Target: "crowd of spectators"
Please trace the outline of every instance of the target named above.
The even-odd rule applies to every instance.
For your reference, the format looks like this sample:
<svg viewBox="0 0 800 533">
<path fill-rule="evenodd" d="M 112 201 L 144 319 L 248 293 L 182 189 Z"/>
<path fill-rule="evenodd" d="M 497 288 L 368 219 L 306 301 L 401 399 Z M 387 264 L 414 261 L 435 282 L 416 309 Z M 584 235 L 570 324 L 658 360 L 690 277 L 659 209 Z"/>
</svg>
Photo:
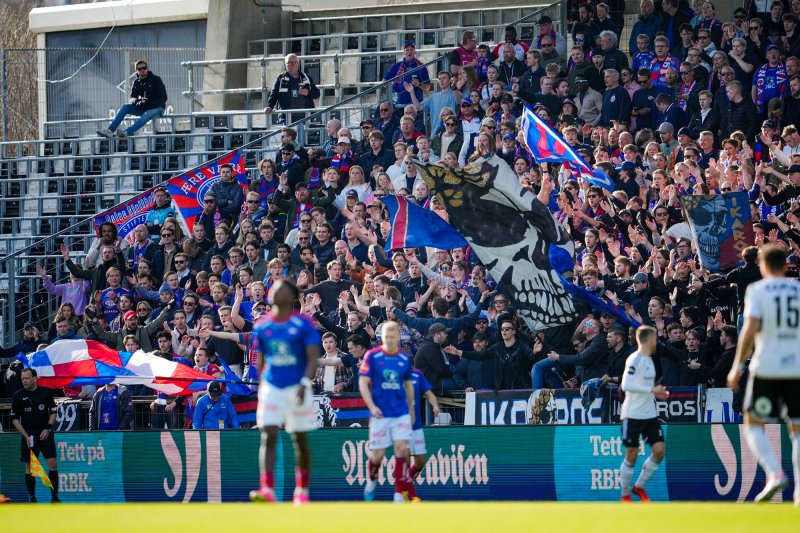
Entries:
<svg viewBox="0 0 800 533">
<path fill-rule="evenodd" d="M 402 58 L 386 75 L 386 79 L 412 71 L 394 83 L 394 100 L 378 104 L 375 119 L 360 122 L 360 136 L 332 118 L 318 147 L 301 147 L 294 128 L 282 128 L 280 151 L 263 157 L 245 195 L 226 167 L 220 169 L 221 181 L 206 194 L 202 213 L 186 235 L 164 189 L 156 189 L 156 205 L 131 244 L 117 237 L 114 224 L 104 224 L 82 265 L 72 262 L 67 246 L 61 250 L 71 277 L 59 285 L 41 270 L 44 289 L 62 299 L 58 312 L 44 331 L 26 323 L 20 343 L 1 352 L 5 358 L 63 338 L 95 339 L 119 350 L 155 350 L 160 356 L 194 359 L 199 370 L 217 375 L 219 358 L 240 375 L 249 363 L 253 324 L 269 308 L 265 298 L 275 280 L 290 278 L 303 292 L 300 308 L 324 331 L 321 364 L 314 385 L 318 393 L 356 392 L 357 372 L 366 350 L 380 342 L 382 323 L 390 318 L 401 323 L 403 349 L 411 353 L 437 395 L 484 389 L 580 387 L 589 396 L 605 385 L 618 385 L 627 355 L 634 349 L 628 325 L 605 313 L 580 305 L 575 324 L 531 333 L 514 311 L 514 303 L 468 249 L 386 249 L 389 218 L 380 198 L 399 194 L 447 219 L 447 214 L 418 176 L 411 157 L 455 169 L 498 154 L 533 193 L 555 186 L 558 198 L 549 208 L 575 242 L 574 283 L 624 308 L 632 318 L 657 329 L 660 341 L 655 360 L 663 385 L 723 387 L 734 355 L 746 286 L 761 278 L 755 261 L 759 245 L 776 242 L 790 250 L 789 267 L 795 276 L 800 258 L 800 225 L 797 214 L 800 191 L 800 35 L 797 30 L 800 3 L 751 1 L 750 10 L 736 9 L 734 21 L 720 21 L 711 2 L 644 1 L 625 50 L 620 40 L 622 21 L 607 4 L 578 4 L 569 38 L 556 32 L 550 17 L 542 16 L 532 42 L 521 42 L 514 27 L 508 27 L 503 43 L 480 45 L 475 32 L 467 31 L 433 84 L 416 57 L 415 43 L 406 41 Z M 755 240 L 741 252 L 742 265 L 726 273 L 704 269 L 679 204 L 681 195 L 717 195 L 731 191 L 748 191 Z M 588 163 L 604 168 L 617 185 L 613 193 L 587 183 L 557 165 L 535 162 L 525 146 L 519 119 L 524 104 L 553 125 Z M 90 390 L 66 390 L 69 396 L 89 396 Z M 166 400 L 152 404 L 153 414 L 162 413 Z M 286 58 L 296 75 L 296 56 Z"/>
</svg>

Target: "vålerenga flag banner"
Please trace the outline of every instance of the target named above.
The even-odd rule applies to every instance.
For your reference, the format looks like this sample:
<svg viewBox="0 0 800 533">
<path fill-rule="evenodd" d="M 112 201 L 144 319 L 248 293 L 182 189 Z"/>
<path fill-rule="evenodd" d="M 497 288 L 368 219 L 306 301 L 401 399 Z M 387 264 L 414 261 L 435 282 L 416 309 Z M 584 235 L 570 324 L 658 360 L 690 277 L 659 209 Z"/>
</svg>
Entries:
<svg viewBox="0 0 800 533">
<path fill-rule="evenodd" d="M 172 204 L 184 226 L 185 233 L 190 234 L 195 220 L 202 211 L 204 196 L 219 179 L 218 166 L 227 163 L 233 167 L 233 175 L 247 193 L 248 181 L 244 161 L 238 149 L 215 160 L 190 171 L 185 172 L 171 178 L 162 184 L 168 191 L 172 199 Z M 94 217 L 95 232 L 99 231 L 100 225 L 108 221 L 115 225 L 119 236 L 133 243 L 133 231 L 136 226 L 145 223 L 148 213 L 154 205 L 154 187 L 121 204 Z"/>
<path fill-rule="evenodd" d="M 729 270 L 737 266 L 741 259 L 740 253 L 745 247 L 753 245 L 754 240 L 749 200 L 747 190 L 716 195 L 687 195 L 680 197 L 681 207 L 698 249 L 702 266 L 712 271 L 720 271 Z"/>
<path fill-rule="evenodd" d="M 417 493 L 427 501 L 444 500 L 619 501 L 619 468 L 624 455 L 619 425 L 550 426 L 526 425 L 502 427 L 426 427 L 428 462 L 417 481 Z M 104 502 L 212 502 L 247 501 L 249 491 L 258 486 L 258 432 L 249 430 L 205 431 L 55 433 L 61 501 L 73 503 Z M 654 501 L 750 501 L 763 488 L 766 476 L 747 447 L 743 424 L 670 424 L 664 425 L 667 455 L 647 486 L 648 493 Z M 310 491 L 311 501 L 362 500 L 367 473 L 368 433 L 366 429 L 323 429 L 309 433 L 309 443 L 315 456 Z M 0 491 L 15 501 L 27 501 L 24 463 L 9 459 L 19 457 L 20 437 L 17 433 L 0 433 L 0 456 L 9 460 L 0 461 Z M 291 501 L 294 486 L 292 440 L 285 432 L 280 432 L 276 454 L 276 493 L 281 501 Z M 791 443 L 786 425 L 768 424 L 765 431 L 786 472 L 791 472 Z M 394 457 L 379 469 L 376 500 L 391 501 L 394 478 Z M 38 483 L 36 489 L 39 501 L 49 501 L 49 490 Z M 791 502 L 793 484 L 775 498 Z M 635 477 L 650 450 L 642 446 Z"/>
</svg>

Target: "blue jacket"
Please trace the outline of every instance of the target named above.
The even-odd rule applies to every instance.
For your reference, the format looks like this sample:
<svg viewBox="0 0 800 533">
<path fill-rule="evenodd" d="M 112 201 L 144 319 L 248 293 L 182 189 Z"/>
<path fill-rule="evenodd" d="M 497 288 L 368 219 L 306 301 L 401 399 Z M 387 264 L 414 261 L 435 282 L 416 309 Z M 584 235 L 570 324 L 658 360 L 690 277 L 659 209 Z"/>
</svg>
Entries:
<svg viewBox="0 0 800 533">
<path fill-rule="evenodd" d="M 662 18 L 660 13 L 654 11 L 646 21 L 640 16 L 637 22 L 634 24 L 629 41 L 629 51 L 631 55 L 635 54 L 638 49 L 636 43 L 638 35 L 645 34 L 650 38 L 650 49 L 653 50 L 653 42 L 656 34 L 660 27 L 662 22 Z"/>
<path fill-rule="evenodd" d="M 450 330 L 448 336 L 449 344 L 457 344 L 459 331 L 474 325 L 482 310 L 484 310 L 484 303 L 479 303 L 473 312 L 465 316 L 453 319 L 447 318 L 412 318 L 398 308 L 392 309 L 393 314 L 396 316 L 398 321 L 414 329 L 427 336 L 429 327 L 435 323 L 440 323 Z"/>
<path fill-rule="evenodd" d="M 672 104 L 667 110 L 662 122 L 668 122 L 673 126 L 676 138 L 677 136 L 677 132 L 682 128 L 688 125 L 689 121 L 689 117 L 686 111 L 676 104 Z"/>
<path fill-rule="evenodd" d="M 235 409 L 227 394 L 222 394 L 217 401 L 213 401 L 210 396 L 207 394 L 199 399 L 196 405 L 194 416 L 192 423 L 194 429 L 222 429 L 219 422 L 222 421 L 225 429 L 240 427 Z"/>
</svg>

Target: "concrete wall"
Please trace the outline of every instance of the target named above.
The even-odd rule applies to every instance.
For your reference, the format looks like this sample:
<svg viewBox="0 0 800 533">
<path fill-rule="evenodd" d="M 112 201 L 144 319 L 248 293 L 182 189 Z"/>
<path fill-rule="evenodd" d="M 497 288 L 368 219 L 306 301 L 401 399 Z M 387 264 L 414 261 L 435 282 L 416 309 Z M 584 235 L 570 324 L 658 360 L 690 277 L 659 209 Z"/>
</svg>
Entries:
<svg viewBox="0 0 800 533">
<path fill-rule="evenodd" d="M 267 6 L 260 6 L 252 0 L 209 0 L 206 41 L 206 60 L 246 57 L 248 41 L 262 38 L 277 38 L 283 34 L 280 2 Z M 247 68 L 245 64 L 224 66 L 212 66 L 205 69 L 202 90 L 212 90 L 247 87 Z M 245 108 L 245 99 L 243 95 L 205 95 L 201 100 L 203 110 L 210 111 Z"/>
</svg>

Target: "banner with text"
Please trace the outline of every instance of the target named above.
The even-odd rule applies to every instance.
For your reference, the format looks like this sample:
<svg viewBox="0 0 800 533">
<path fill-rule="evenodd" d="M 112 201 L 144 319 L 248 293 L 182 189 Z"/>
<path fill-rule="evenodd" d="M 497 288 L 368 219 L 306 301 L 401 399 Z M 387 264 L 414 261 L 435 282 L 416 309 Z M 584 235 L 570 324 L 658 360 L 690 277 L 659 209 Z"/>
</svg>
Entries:
<svg viewBox="0 0 800 533">
<path fill-rule="evenodd" d="M 425 430 L 429 460 L 416 482 L 423 500 L 476 500 L 616 501 L 619 497 L 619 467 L 625 454 L 619 426 L 603 425 L 563 426 L 520 425 L 515 427 L 432 427 Z M 258 486 L 258 452 L 260 437 L 258 431 L 217 431 L 97 432 L 55 433 L 62 501 L 74 503 L 105 502 L 214 502 L 247 501 L 249 491 Z M 742 426 L 734 424 L 677 424 L 664 427 L 668 454 L 646 488 L 654 501 L 749 501 L 764 487 L 765 477 L 745 441 Z M 366 428 L 347 431 L 316 431 L 308 434 L 314 460 L 311 493 L 312 501 L 362 500 L 367 474 L 368 435 Z M 21 436 L 15 433 L 1 433 L 0 444 L 0 491 L 15 501 L 26 502 L 24 464 L 18 461 Z M 276 493 L 281 501 L 291 500 L 294 487 L 292 442 L 288 434 L 280 431 L 276 453 Z M 786 471 L 791 471 L 791 442 L 785 425 L 767 425 L 766 435 Z M 391 501 L 395 472 L 392 456 L 379 469 L 376 500 Z M 634 480 L 650 450 L 642 445 L 635 470 Z M 37 498 L 49 502 L 48 490 L 37 483 Z M 792 485 L 774 499 L 791 501 Z"/>
<path fill-rule="evenodd" d="M 544 425 L 601 424 L 608 421 L 608 390 L 604 390 L 586 410 L 582 404 L 580 392 L 576 389 L 541 389 L 536 391 L 528 390 L 480 391 L 467 393 L 465 405 L 465 425 L 521 425 L 525 424 Z"/>
</svg>

